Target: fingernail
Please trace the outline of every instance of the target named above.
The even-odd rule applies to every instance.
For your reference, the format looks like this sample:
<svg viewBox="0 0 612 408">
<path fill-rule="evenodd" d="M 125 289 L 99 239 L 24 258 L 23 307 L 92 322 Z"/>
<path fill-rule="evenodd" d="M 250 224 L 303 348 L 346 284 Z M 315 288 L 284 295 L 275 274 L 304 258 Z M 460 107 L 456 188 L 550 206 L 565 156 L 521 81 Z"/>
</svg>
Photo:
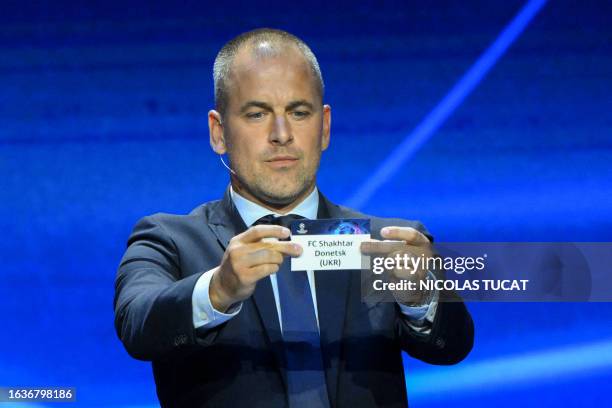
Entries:
<svg viewBox="0 0 612 408">
<path fill-rule="evenodd" d="M 284 236 L 289 236 L 290 234 L 290 230 L 287 228 L 283 227 L 283 228 L 282 232 Z"/>
<path fill-rule="evenodd" d="M 385 227 L 381 230 L 381 234 L 389 234 L 391 229 L 389 227 Z"/>
<path fill-rule="evenodd" d="M 293 244 L 293 246 L 296 252 L 301 253 L 302 253 L 302 249 L 300 245 L 298 244 Z"/>
</svg>

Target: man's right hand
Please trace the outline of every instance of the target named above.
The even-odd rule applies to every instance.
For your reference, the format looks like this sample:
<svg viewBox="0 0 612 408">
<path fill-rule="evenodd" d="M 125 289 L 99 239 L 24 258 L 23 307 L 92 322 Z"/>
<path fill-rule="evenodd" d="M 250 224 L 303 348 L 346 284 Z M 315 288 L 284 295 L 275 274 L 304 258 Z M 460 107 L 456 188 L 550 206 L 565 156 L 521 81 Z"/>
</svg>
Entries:
<svg viewBox="0 0 612 408">
<path fill-rule="evenodd" d="M 221 263 L 214 271 L 209 290 L 209 294 L 212 305 L 218 311 L 225 312 L 232 304 L 242 301 L 250 296 L 254 292 L 257 281 L 273 273 L 277 272 L 284 259 L 284 255 L 291 256 L 299 256 L 302 252 L 301 245 L 286 241 L 276 241 L 290 237 L 289 229 L 276 225 L 256 225 L 231 239 L 226 249 Z"/>
</svg>

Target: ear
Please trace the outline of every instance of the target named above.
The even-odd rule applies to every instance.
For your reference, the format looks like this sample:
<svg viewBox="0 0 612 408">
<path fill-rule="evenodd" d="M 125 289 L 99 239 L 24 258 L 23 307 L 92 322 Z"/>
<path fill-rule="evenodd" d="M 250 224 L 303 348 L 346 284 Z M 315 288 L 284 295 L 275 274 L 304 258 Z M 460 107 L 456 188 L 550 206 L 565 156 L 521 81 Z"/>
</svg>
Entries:
<svg viewBox="0 0 612 408">
<path fill-rule="evenodd" d="M 225 144 L 223 124 L 220 113 L 215 110 L 210 110 L 208 113 L 208 120 L 210 143 L 211 147 L 215 153 L 220 155 L 225 154 L 227 149 Z"/>
<path fill-rule="evenodd" d="M 331 107 L 328 105 L 323 105 L 323 115 L 322 138 L 322 152 L 328 148 L 330 140 L 331 116 Z"/>
</svg>

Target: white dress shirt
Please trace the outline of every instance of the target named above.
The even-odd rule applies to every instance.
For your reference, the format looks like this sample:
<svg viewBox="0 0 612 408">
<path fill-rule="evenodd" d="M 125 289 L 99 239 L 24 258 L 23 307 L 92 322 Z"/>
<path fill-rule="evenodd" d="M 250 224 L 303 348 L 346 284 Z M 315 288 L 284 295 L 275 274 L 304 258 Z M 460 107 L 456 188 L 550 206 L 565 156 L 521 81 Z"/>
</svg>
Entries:
<svg viewBox="0 0 612 408">
<path fill-rule="evenodd" d="M 234 305 L 224 313 L 213 308 L 209 294 L 209 288 L 214 269 L 202 274 L 196 282 L 192 296 L 193 316 L 193 323 L 195 328 L 205 329 L 217 326 L 236 316 L 241 310 L 242 302 Z M 259 219 L 270 214 L 281 217 L 283 214 L 276 213 L 249 200 L 236 193 L 230 186 L 230 192 L 231 198 L 237 210 L 247 227 L 251 226 Z M 412 307 L 399 304 L 402 312 L 409 320 L 410 326 L 417 331 L 425 333 L 431 329 L 422 326 L 423 320 L 433 321 L 438 300 L 437 291 L 428 305 Z M 312 193 L 308 196 L 296 207 L 288 213 L 301 216 L 308 219 L 317 219 L 319 199 L 318 190 L 316 186 Z M 270 278 L 281 330 L 282 332 L 282 318 L 278 291 L 277 278 L 275 274 L 270 274 Z M 314 271 L 307 271 L 308 278 L 318 325 L 318 314 Z"/>
</svg>

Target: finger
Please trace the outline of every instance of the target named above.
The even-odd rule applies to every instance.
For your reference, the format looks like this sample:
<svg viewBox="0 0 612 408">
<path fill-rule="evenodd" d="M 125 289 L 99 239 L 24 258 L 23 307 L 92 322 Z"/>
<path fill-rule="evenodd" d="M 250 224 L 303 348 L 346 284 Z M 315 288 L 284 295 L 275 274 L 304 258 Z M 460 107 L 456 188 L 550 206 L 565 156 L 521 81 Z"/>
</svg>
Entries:
<svg viewBox="0 0 612 408">
<path fill-rule="evenodd" d="M 252 267 L 250 270 L 254 277 L 258 280 L 277 272 L 280 268 L 278 264 L 271 263 L 269 264 L 263 264 Z"/>
<path fill-rule="evenodd" d="M 249 253 L 245 255 L 243 262 L 246 267 L 252 268 L 252 267 L 264 264 L 281 264 L 284 259 L 283 254 L 278 251 L 273 250 L 266 248 L 260 248 Z"/>
<path fill-rule="evenodd" d="M 388 227 L 384 227 L 381 231 L 381 236 L 386 239 L 405 240 L 409 244 L 416 245 L 427 244 L 430 242 L 424 234 L 413 228 L 409 227 L 403 227 L 392 226 Z"/>
<path fill-rule="evenodd" d="M 362 254 L 369 255 L 385 255 L 394 252 L 404 250 L 408 247 L 404 241 L 363 241 L 360 247 Z"/>
<path fill-rule="evenodd" d="M 251 243 L 259 241 L 264 238 L 273 238 L 284 239 L 290 237 L 290 230 L 284 227 L 276 225 L 258 225 L 250 228 L 246 231 L 235 237 L 244 243 Z"/>
<path fill-rule="evenodd" d="M 255 251 L 261 249 L 266 249 L 278 252 L 283 255 L 292 256 L 296 257 L 301 255 L 303 251 L 301 246 L 297 243 L 292 242 L 288 241 L 266 241 L 264 242 L 260 242 L 249 244 L 250 251 Z"/>
</svg>

